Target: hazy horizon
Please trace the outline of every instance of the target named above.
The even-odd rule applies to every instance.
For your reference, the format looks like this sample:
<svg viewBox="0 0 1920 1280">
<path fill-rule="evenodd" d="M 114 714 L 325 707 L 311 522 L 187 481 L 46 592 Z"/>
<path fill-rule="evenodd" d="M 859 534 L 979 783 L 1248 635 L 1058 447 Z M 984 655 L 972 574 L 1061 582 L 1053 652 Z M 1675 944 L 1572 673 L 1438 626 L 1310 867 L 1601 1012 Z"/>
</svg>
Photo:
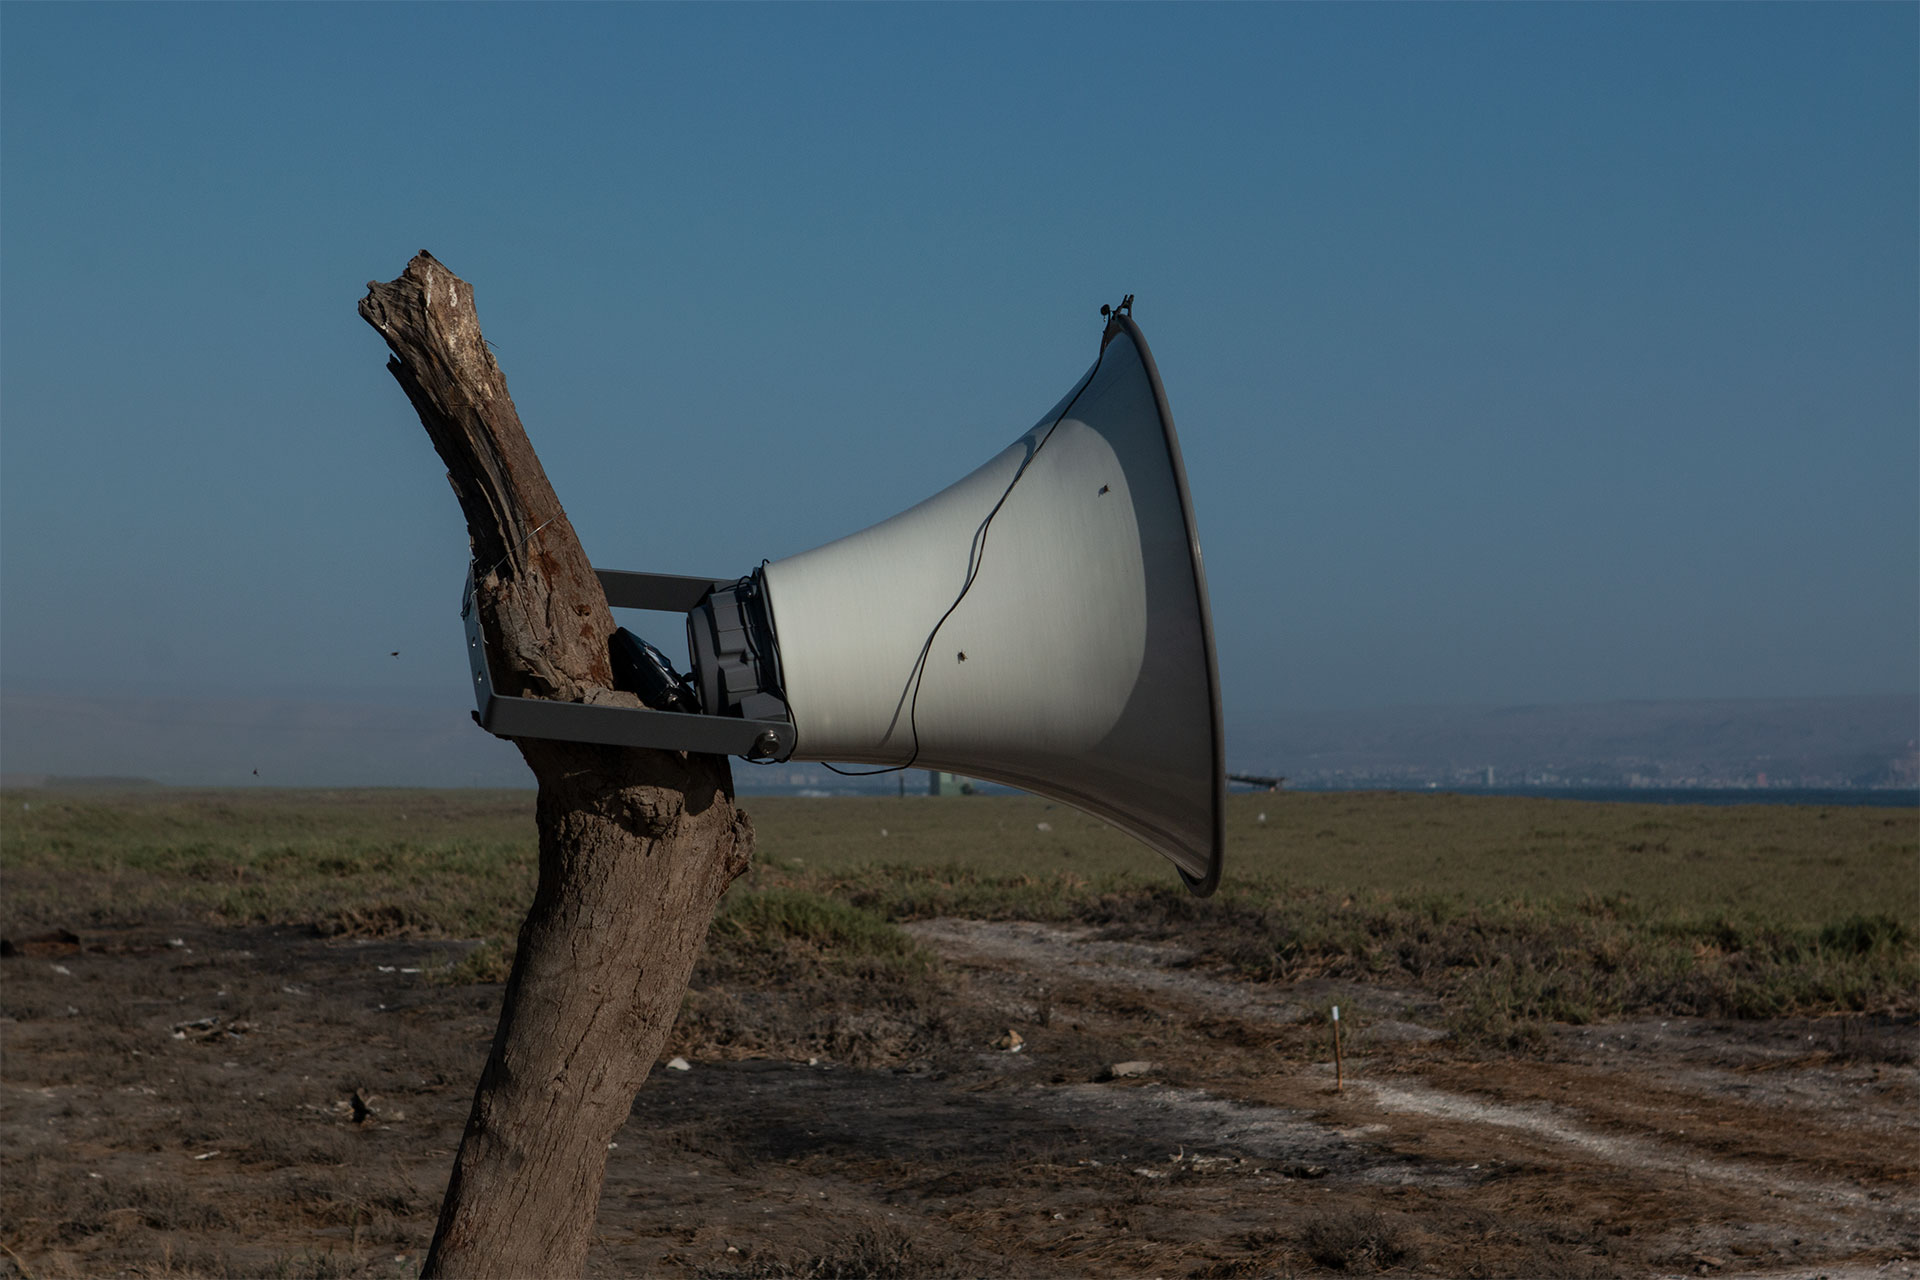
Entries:
<svg viewBox="0 0 1920 1280">
<path fill-rule="evenodd" d="M 1309 785 L 1371 778 L 1381 785 L 1414 785 L 1492 766 L 1509 786 L 1551 767 L 1568 781 L 1667 769 L 1697 785 L 1723 785 L 1770 768 L 1778 785 L 1809 777 L 1824 785 L 1913 785 L 1887 769 L 1895 761 L 1913 762 L 1914 738 L 1920 734 L 1920 697 L 1891 695 L 1817 699 L 1729 699 L 1283 711 L 1242 721 L 1228 733 L 1228 768 L 1240 772 L 1280 772 Z M 0 691 L 0 775 L 145 778 L 175 786 L 523 786 L 532 780 L 515 747 L 475 727 L 467 705 L 279 698 L 82 697 Z M 804 763 L 770 769 L 737 763 L 734 778 L 744 791 L 779 778 L 781 788 L 811 768 L 821 784 L 847 785 Z"/>
</svg>

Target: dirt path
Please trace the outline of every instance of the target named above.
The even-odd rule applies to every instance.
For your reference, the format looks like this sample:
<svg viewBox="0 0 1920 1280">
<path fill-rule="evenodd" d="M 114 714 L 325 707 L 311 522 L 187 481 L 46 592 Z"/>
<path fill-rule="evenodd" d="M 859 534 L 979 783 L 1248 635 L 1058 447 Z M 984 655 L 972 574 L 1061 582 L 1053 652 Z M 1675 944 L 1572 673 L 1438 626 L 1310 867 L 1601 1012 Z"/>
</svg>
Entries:
<svg viewBox="0 0 1920 1280">
<path fill-rule="evenodd" d="M 1282 1148 L 1328 1169 L 1327 1179 L 1473 1191 L 1462 1207 L 1509 1211 L 1530 1201 L 1568 1227 L 1639 1237 L 1637 1252 L 1645 1262 L 1684 1271 L 1850 1265 L 1897 1275 L 1920 1251 L 1920 1074 L 1909 1064 L 1837 1061 L 1826 1050 L 1834 1032 L 1805 1022 L 1732 1025 L 1683 1020 L 1564 1032 L 1545 1061 L 1457 1062 L 1435 1044 L 1442 1033 L 1418 1020 L 1438 1013 L 1416 995 L 1371 988 L 1265 990 L 1196 970 L 1179 948 L 1100 940 L 1092 930 L 944 919 L 912 927 L 915 934 L 992 985 L 1007 974 L 1044 975 L 1056 1005 L 1064 997 L 1089 1010 L 1150 1004 L 1161 1018 L 1197 1022 L 1227 1016 L 1282 1035 L 1336 999 L 1382 1011 L 1359 1031 L 1370 1052 L 1350 1064 L 1348 1090 L 1332 1095 L 1330 1064 L 1292 1062 L 1261 1071 L 1242 1052 L 1196 1061 L 1183 1045 L 1161 1055 L 1199 1088 L 1109 1092 L 1108 1098 L 1140 1098 L 1137 1107 L 1177 1112 L 1190 1143 L 1273 1160 Z"/>
</svg>

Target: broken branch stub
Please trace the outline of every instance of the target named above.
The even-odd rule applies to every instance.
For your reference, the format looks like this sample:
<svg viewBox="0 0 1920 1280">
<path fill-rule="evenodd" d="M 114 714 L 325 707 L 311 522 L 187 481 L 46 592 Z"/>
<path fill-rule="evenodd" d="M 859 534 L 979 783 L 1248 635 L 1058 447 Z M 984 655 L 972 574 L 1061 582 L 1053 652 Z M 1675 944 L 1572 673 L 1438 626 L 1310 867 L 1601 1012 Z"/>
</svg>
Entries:
<svg viewBox="0 0 1920 1280">
<path fill-rule="evenodd" d="M 503 376 L 482 336 L 470 286 L 424 251 L 392 283 L 371 282 L 358 310 L 392 349 L 388 369 L 404 389 L 442 460 L 469 527 L 478 596 L 493 645 L 497 687 L 528 696 L 583 702 L 589 690 L 614 687 L 606 640 L 615 627 L 600 586 L 519 419 Z"/>
</svg>

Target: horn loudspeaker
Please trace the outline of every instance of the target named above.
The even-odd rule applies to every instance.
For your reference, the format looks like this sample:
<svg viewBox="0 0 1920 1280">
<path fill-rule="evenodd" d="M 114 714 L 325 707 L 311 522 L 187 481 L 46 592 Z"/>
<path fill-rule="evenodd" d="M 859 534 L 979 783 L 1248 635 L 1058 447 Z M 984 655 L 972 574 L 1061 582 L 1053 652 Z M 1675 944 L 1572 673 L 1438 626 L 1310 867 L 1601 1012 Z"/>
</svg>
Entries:
<svg viewBox="0 0 1920 1280">
<path fill-rule="evenodd" d="M 1221 872 L 1225 786 L 1220 697 L 1206 582 L 1185 472 L 1164 388 L 1144 338 L 1129 315 L 1115 314 L 1094 367 L 1036 426 L 968 477 L 896 517 L 813 550 L 764 565 L 759 576 L 775 642 L 777 679 L 797 738 L 788 758 L 942 770 L 1017 787 L 1066 803 L 1122 829 L 1171 859 L 1193 892 L 1211 893 Z"/>
</svg>

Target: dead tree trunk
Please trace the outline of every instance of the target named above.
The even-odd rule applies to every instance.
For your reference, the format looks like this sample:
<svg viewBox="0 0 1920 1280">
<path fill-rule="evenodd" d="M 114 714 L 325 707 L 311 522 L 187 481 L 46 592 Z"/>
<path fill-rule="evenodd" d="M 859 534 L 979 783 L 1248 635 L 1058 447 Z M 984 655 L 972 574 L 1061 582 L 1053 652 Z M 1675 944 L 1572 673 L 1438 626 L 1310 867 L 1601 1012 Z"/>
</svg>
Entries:
<svg viewBox="0 0 1920 1280">
<path fill-rule="evenodd" d="M 539 881 L 518 944 L 495 1039 L 477 1091 L 423 1275 L 430 1277 L 531 1277 L 581 1274 L 604 1177 L 607 1150 L 672 1026 L 714 908 L 727 886 L 748 865 L 753 829 L 735 806 L 726 758 L 538 740 L 516 740 L 538 783 Z M 404 389 L 446 465 L 470 532 L 478 606 L 492 643 L 493 682 L 502 693 L 584 702 L 640 703 L 614 686 L 608 643 L 615 626 L 603 593 L 516 414 L 504 378 L 483 341 L 470 287 L 423 251 L 393 283 L 372 283 L 358 309 L 394 353 L 387 366 Z"/>
</svg>

